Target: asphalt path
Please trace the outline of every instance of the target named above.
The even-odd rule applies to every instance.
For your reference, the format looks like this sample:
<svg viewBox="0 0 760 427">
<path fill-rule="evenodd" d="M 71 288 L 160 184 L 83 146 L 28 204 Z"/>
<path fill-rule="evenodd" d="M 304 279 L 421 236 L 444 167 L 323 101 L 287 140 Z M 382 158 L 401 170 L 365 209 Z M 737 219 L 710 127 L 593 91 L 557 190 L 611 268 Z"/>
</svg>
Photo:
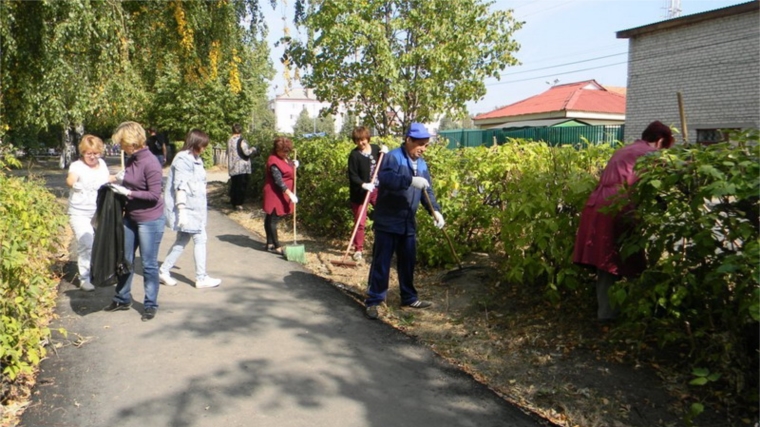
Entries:
<svg viewBox="0 0 760 427">
<path fill-rule="evenodd" d="M 504 426 L 525 427 L 549 424 L 524 413 L 414 339 L 381 322 L 364 319 L 361 306 L 332 285 L 296 264 L 264 251 L 263 237 L 253 234 L 217 211 L 209 210 L 207 269 L 210 275 L 224 280 L 219 288 L 195 290 L 192 245 L 187 247 L 172 273 L 180 282 L 176 287 L 160 286 L 158 315 L 152 321 L 142 322 L 143 279 L 138 260 L 133 289 L 134 304 L 130 310 L 111 313 L 102 311 L 113 295 L 113 286 L 85 293 L 70 283 L 76 266 L 69 261 L 66 277 L 61 283 L 53 329 L 66 328 L 66 337 L 55 331 L 47 359 L 43 360 L 31 403 L 25 412 L 20 425 L 26 427 L 146 427 L 159 426 L 184 427 L 226 426 L 277 427 L 299 426 L 320 427 L 439 427 L 444 426 L 489 427 Z M 63 195 L 66 170 L 47 169 L 39 172 L 54 193 Z M 162 241 L 159 260 L 163 260 L 176 234 L 167 229 Z M 226 179 L 225 173 L 209 179 Z"/>
</svg>

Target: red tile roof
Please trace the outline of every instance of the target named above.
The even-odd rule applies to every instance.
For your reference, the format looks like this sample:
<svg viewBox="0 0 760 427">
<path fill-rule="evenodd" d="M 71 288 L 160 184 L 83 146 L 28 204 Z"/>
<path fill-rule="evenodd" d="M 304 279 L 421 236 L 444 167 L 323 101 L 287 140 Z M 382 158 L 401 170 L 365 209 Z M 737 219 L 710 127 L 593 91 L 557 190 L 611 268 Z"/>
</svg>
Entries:
<svg viewBox="0 0 760 427">
<path fill-rule="evenodd" d="M 555 86 L 540 94 L 501 108 L 476 116 L 473 120 L 478 120 L 562 111 L 578 111 L 608 114 L 625 114 L 626 96 L 609 90 L 600 85 L 594 80 L 586 81 Z"/>
</svg>

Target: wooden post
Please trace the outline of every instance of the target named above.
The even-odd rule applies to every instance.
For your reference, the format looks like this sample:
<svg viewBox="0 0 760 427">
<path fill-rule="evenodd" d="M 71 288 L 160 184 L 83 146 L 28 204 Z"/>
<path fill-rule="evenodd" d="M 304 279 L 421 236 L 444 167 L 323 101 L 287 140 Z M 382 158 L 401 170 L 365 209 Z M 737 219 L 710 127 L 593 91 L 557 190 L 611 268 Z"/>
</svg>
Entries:
<svg viewBox="0 0 760 427">
<path fill-rule="evenodd" d="M 684 106 L 683 104 L 683 100 L 681 92 L 677 92 L 677 96 L 679 112 L 680 116 L 681 128 L 683 143 L 688 145 L 688 132 L 686 119 Z"/>
</svg>

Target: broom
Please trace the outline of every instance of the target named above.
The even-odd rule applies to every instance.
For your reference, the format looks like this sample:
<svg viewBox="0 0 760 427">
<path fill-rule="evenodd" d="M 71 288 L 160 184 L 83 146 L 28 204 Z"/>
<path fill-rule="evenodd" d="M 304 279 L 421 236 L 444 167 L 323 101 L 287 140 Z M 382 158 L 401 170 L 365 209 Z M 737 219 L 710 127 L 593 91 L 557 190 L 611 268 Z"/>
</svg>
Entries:
<svg viewBox="0 0 760 427">
<path fill-rule="evenodd" d="M 298 245 L 297 240 L 296 223 L 297 219 L 296 212 L 297 202 L 293 206 L 293 245 L 286 245 L 284 252 L 285 258 L 289 261 L 294 261 L 302 264 L 306 264 L 305 253 L 305 248 L 303 244 Z M 297 196 L 296 190 L 297 188 L 297 168 L 294 168 L 293 173 L 293 194 Z M 293 159 L 296 160 L 296 151 L 293 149 Z"/>
<path fill-rule="evenodd" d="M 359 228 L 360 222 L 356 220 L 356 222 L 349 240 L 347 248 L 341 260 L 331 260 L 332 265 L 350 267 L 356 267 L 357 263 L 353 261 L 348 261 L 347 258 L 351 248 L 354 239 Z M 381 152 L 376 166 L 370 182 L 374 183 L 377 177 L 377 175 L 385 153 Z M 371 193 L 367 192 L 359 213 L 359 218 L 361 218 L 367 208 Z"/>
</svg>

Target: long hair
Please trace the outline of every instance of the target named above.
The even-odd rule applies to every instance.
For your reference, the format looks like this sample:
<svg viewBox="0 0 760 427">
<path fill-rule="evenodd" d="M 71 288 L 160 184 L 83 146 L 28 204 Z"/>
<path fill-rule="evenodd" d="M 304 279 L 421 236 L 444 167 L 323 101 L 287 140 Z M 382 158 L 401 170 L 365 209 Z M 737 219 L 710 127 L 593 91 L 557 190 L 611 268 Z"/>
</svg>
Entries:
<svg viewBox="0 0 760 427">
<path fill-rule="evenodd" d="M 209 143 L 209 139 L 208 135 L 204 132 L 198 129 L 193 129 L 188 132 L 185 139 L 185 142 L 181 150 L 182 151 L 186 150 L 190 151 L 195 154 L 199 154 L 201 151 L 207 147 Z"/>
</svg>

